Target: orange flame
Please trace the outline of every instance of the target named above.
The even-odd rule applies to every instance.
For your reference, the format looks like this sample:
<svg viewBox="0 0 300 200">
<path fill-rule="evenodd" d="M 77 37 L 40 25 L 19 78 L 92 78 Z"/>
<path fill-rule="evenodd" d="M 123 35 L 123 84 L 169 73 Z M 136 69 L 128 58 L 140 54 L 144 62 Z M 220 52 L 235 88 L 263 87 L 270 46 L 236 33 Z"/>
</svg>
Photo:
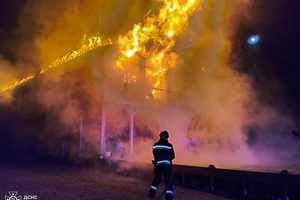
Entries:
<svg viewBox="0 0 300 200">
<path fill-rule="evenodd" d="M 134 24 L 133 29 L 124 35 L 120 35 L 116 43 L 118 44 L 120 52 L 125 56 L 116 61 L 116 68 L 122 68 L 122 61 L 128 59 L 138 52 L 144 57 L 149 59 L 148 65 L 152 65 L 146 69 L 146 77 L 153 88 L 165 88 L 164 75 L 170 67 L 175 67 L 177 56 L 169 53 L 174 46 L 175 42 L 175 37 L 181 34 L 185 27 L 189 16 L 195 11 L 198 6 L 198 2 L 195 0 L 188 0 L 184 1 L 180 0 L 158 0 L 158 2 L 163 2 L 158 15 L 150 15 L 146 17 L 144 22 L 139 24 Z M 113 44 L 113 42 L 109 39 L 103 42 L 101 37 L 97 36 L 88 39 L 89 43 L 88 45 L 84 44 L 79 49 L 74 50 L 55 60 L 51 63 L 41 69 L 39 73 L 42 74 L 49 70 L 57 67 L 63 64 L 102 46 Z M 33 76 L 28 76 L 10 86 L 3 88 L 2 92 L 13 89 L 17 86 L 35 77 Z M 131 77 L 132 80 L 137 77 Z M 172 56 L 167 56 L 169 54 Z"/>
<path fill-rule="evenodd" d="M 155 52 L 159 51 L 166 52 L 170 50 L 175 44 L 175 37 L 181 34 L 184 29 L 188 19 L 191 14 L 195 11 L 198 6 L 197 0 L 189 0 L 185 1 L 175 0 L 169 1 L 165 0 L 161 0 L 163 4 L 158 15 L 151 15 L 146 18 L 143 24 L 135 24 L 132 30 L 131 30 L 125 35 L 120 35 L 118 39 L 119 51 L 128 57 L 131 57 L 134 53 L 139 52 L 143 56 L 149 57 L 151 55 Z M 150 42 L 152 43 L 152 47 L 148 47 Z"/>
<path fill-rule="evenodd" d="M 174 46 L 175 42 L 175 37 L 181 34 L 187 24 L 188 17 L 199 7 L 197 0 L 189 0 L 185 1 L 175 0 L 159 0 L 162 2 L 162 6 L 157 16 L 153 15 L 148 16 L 143 23 L 135 24 L 132 30 L 130 30 L 127 34 L 119 36 L 118 41 L 119 51 L 126 57 L 121 57 L 116 63 L 116 67 L 123 66 L 119 63 L 123 60 L 130 59 L 135 53 L 139 53 L 142 56 L 149 59 L 148 65 L 146 71 L 146 77 L 152 88 L 165 89 L 164 77 L 169 68 L 174 68 L 176 64 L 177 54 L 170 54 L 170 52 Z M 152 94 L 157 97 L 153 89 Z"/>
</svg>

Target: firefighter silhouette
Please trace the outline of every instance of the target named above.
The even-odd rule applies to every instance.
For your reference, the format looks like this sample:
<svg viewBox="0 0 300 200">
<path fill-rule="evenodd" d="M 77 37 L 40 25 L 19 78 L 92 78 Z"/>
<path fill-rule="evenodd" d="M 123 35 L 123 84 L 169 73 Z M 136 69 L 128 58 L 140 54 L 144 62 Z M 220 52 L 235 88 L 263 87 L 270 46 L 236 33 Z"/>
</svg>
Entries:
<svg viewBox="0 0 300 200">
<path fill-rule="evenodd" d="M 174 149 L 172 144 L 168 142 L 169 135 L 168 131 L 164 130 L 165 131 L 161 131 L 159 135 L 160 139 L 156 142 L 154 143 L 152 152 L 155 159 L 151 162 L 154 164 L 154 178 L 151 184 L 151 186 L 149 192 L 149 197 L 154 198 L 156 194 L 156 193 L 163 176 L 165 183 L 165 189 L 164 193 L 165 193 L 166 200 L 173 200 L 173 193 L 172 176 L 173 178 L 172 171 L 172 161 L 175 157 Z"/>
</svg>

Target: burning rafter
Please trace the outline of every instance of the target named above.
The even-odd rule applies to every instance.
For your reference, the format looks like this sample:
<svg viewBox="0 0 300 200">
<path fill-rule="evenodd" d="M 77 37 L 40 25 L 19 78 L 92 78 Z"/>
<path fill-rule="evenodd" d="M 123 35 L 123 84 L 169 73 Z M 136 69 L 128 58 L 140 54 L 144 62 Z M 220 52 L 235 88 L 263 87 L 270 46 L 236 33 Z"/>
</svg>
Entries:
<svg viewBox="0 0 300 200">
<path fill-rule="evenodd" d="M 56 68 L 65 63 L 75 59 L 87 53 L 100 47 L 113 44 L 110 39 L 104 41 L 98 36 L 93 37 L 89 38 L 89 43 L 88 45 L 84 44 L 78 49 L 70 52 L 61 57 L 58 58 L 48 65 L 44 67 L 40 70 L 39 74 L 42 74 L 48 71 L 48 70 Z M 31 75 L 18 81 L 11 85 L 7 87 L 4 87 L 1 92 L 5 92 L 6 91 L 11 90 L 24 83 L 33 78 L 35 77 Z"/>
</svg>

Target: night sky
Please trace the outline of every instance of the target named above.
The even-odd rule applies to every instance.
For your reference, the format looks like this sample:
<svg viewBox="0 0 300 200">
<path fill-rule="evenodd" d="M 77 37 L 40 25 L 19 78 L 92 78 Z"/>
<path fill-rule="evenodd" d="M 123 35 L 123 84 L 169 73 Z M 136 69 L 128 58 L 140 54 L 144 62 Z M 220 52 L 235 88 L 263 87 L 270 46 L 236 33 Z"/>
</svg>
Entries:
<svg viewBox="0 0 300 200">
<path fill-rule="evenodd" d="M 14 54 L 14 47 L 19 43 L 15 42 L 17 35 L 16 31 L 21 10 L 23 6 L 24 2 L 20 2 L 16 0 L 4 0 L 0 2 L 0 39 L 1 37 L 0 53 L 4 58 L 5 59 L 11 60 L 13 61 L 15 59 Z"/>
<path fill-rule="evenodd" d="M 300 2 L 291 0 L 279 0 L 273 1 L 267 0 L 265 1 L 250 1 L 255 2 L 251 10 L 251 20 L 245 20 L 241 22 L 235 36 L 237 40 L 233 44 L 233 52 L 239 55 L 242 60 L 242 64 L 238 70 L 241 73 L 245 73 L 251 76 L 253 81 L 252 85 L 258 92 L 261 102 L 276 108 L 281 112 L 285 112 L 292 115 L 297 121 L 300 111 L 300 94 L 299 90 L 300 86 L 300 70 L 299 66 L 300 62 L 299 48 L 300 42 L 300 28 L 299 24 L 300 14 Z M 248 45 L 247 40 L 252 35 L 259 35 L 260 39 L 258 43 L 253 45 Z"/>
<path fill-rule="evenodd" d="M 288 112 L 297 117 L 300 112 L 300 94 L 299 90 L 300 82 L 300 70 L 299 66 L 300 62 L 299 48 L 300 42 L 300 28 L 299 24 L 300 14 L 300 2 L 296 0 L 250 0 L 252 3 L 249 14 L 250 20 L 246 19 L 239 24 L 233 39 L 233 52 L 243 61 L 237 71 L 248 74 L 253 78 L 253 87 L 258 91 L 261 102 L 275 107 L 280 103 L 280 109 L 284 108 L 284 112 Z M 0 3 L 0 36 L 1 40 L 0 49 L 0 54 L 3 59 L 11 61 L 12 63 L 16 62 L 19 56 L 16 52 L 21 42 L 25 40 L 32 40 L 38 32 L 37 31 L 29 36 L 24 37 L 18 28 L 21 12 L 27 1 L 8 0 L 2 0 Z M 250 45 L 246 42 L 251 35 L 260 35 L 260 41 L 256 44 Z M 35 24 L 28 24 L 38 31 L 38 28 Z"/>
</svg>

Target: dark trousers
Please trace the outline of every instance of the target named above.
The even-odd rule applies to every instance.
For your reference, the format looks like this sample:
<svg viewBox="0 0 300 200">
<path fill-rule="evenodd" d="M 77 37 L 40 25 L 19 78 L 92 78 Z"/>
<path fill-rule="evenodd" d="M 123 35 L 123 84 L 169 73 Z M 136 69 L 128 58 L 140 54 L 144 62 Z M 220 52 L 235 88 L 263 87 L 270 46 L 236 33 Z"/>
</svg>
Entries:
<svg viewBox="0 0 300 200">
<path fill-rule="evenodd" d="M 155 166 L 154 172 L 155 170 L 155 176 L 151 184 L 151 189 L 150 187 L 149 195 L 150 197 L 154 197 L 162 179 L 162 177 L 164 178 L 166 193 L 165 197 L 166 197 L 167 200 L 173 200 L 173 193 L 172 174 L 172 166 L 164 164 L 158 166 Z"/>
</svg>

